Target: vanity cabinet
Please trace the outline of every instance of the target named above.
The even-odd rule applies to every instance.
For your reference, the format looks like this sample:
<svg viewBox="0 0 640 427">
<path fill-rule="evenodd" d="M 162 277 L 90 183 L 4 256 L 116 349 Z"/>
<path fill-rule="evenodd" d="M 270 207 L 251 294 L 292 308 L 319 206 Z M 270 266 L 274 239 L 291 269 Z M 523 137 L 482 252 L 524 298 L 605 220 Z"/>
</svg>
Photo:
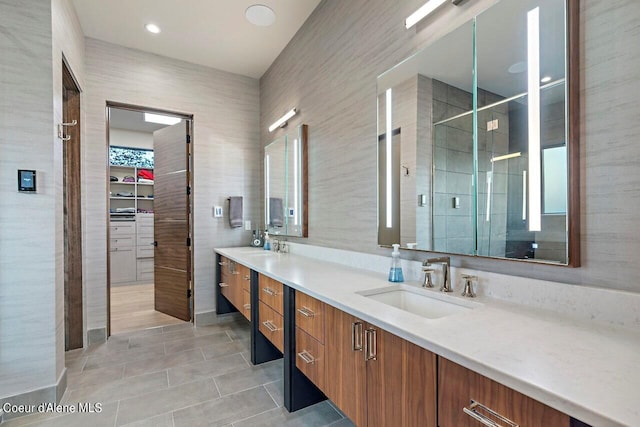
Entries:
<svg viewBox="0 0 640 427">
<path fill-rule="evenodd" d="M 326 382 L 325 373 L 326 356 L 325 353 L 325 304 L 320 301 L 301 292 L 296 291 L 295 302 L 295 339 L 296 367 L 310 380 L 320 389 L 324 391 Z"/>
<path fill-rule="evenodd" d="M 325 368 L 326 384 L 324 390 L 327 396 L 358 426 L 378 426 L 382 425 L 436 427 L 436 355 L 405 340 L 333 307 L 326 305 L 326 345 L 325 350 L 326 364 Z"/>
<path fill-rule="evenodd" d="M 438 367 L 438 415 L 440 427 L 473 427 L 488 425 L 492 421 L 504 426 L 515 425 L 534 427 L 555 426 L 559 427 L 572 425 L 569 416 L 520 393 L 446 359 L 440 357 Z M 478 405 L 472 408 L 474 401 Z M 483 423 L 480 419 L 489 420 Z M 506 418 L 511 424 L 500 417 Z"/>
<path fill-rule="evenodd" d="M 245 266 L 221 256 L 219 261 L 220 275 L 221 279 L 219 285 L 221 294 L 245 317 L 250 321 L 250 270 Z"/>
<path fill-rule="evenodd" d="M 258 280 L 258 294 L 259 304 L 258 308 L 259 324 L 259 330 L 280 352 L 284 352 L 284 322 L 283 299 L 283 287 L 282 283 L 261 274 Z"/>
</svg>

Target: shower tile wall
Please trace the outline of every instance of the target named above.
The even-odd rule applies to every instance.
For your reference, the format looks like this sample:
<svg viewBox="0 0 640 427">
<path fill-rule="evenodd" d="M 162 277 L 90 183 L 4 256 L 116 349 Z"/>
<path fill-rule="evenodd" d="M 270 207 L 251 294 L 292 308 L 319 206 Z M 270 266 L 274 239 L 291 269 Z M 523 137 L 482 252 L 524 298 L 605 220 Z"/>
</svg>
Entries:
<svg viewBox="0 0 640 427">
<path fill-rule="evenodd" d="M 433 224 L 434 250 L 456 253 L 473 254 L 475 250 L 473 214 L 473 119 L 471 113 L 435 126 L 434 153 L 434 219 Z M 507 202 L 507 164 L 492 164 L 491 157 L 508 153 L 509 118 L 506 104 L 478 113 L 478 155 L 479 159 L 478 196 L 478 250 L 483 254 L 504 256 L 506 234 Z M 433 119 L 434 123 L 471 111 L 472 107 L 472 93 L 433 79 Z M 500 100 L 500 96 L 478 89 L 478 106 L 490 105 Z M 487 171 L 492 171 L 490 197 L 491 209 L 488 222 L 486 217 L 487 195 Z M 487 121 L 498 119 L 498 129 L 487 131 Z M 459 208 L 453 207 L 457 197 Z"/>
</svg>

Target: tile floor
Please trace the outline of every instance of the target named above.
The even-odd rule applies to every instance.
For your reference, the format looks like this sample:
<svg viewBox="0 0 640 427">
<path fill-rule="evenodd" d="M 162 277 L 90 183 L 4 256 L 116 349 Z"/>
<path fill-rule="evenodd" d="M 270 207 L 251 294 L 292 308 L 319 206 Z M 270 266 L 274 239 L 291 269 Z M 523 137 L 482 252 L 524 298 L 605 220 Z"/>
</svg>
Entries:
<svg viewBox="0 0 640 427">
<path fill-rule="evenodd" d="M 354 425 L 326 401 L 293 413 L 288 413 L 283 407 L 283 369 L 281 359 L 254 367 L 249 362 L 249 325 L 245 320 L 231 317 L 211 326 L 195 328 L 188 324 L 174 325 L 112 336 L 107 343 L 67 352 L 68 387 L 61 403 L 66 404 L 101 402 L 103 410 L 98 414 L 35 414 L 4 422 L 2 427 L 32 426 L 89 427 L 115 426 L 142 427 L 166 427 L 225 426 L 241 427 L 294 426 L 304 427 L 319 426 L 345 427 Z"/>
</svg>

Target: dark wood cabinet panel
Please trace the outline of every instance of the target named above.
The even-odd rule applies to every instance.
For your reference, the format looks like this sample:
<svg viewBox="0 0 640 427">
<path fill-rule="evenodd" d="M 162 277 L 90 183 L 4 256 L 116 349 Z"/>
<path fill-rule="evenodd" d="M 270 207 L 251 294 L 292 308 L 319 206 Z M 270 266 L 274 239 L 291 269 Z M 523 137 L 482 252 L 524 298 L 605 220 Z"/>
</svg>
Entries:
<svg viewBox="0 0 640 427">
<path fill-rule="evenodd" d="M 443 358 L 439 358 L 438 382 L 439 386 L 439 395 L 438 399 L 439 411 L 439 427 L 475 427 L 484 425 L 464 412 L 463 408 L 470 408 L 472 401 L 476 402 L 508 419 L 518 425 L 529 427 L 570 426 L 569 416 L 505 386 Z M 486 410 L 481 407 L 477 407 L 476 412 L 488 418 L 503 424 Z"/>
</svg>

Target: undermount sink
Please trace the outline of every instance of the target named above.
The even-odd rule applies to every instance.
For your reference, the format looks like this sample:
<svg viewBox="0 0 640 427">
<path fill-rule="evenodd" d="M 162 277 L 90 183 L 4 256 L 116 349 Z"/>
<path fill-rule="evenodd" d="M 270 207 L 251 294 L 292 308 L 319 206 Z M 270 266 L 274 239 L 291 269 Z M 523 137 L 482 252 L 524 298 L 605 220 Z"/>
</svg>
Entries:
<svg viewBox="0 0 640 427">
<path fill-rule="evenodd" d="M 435 319 L 456 314 L 467 312 L 472 309 L 479 307 L 481 304 L 475 302 L 462 300 L 432 291 L 425 290 L 409 285 L 399 284 L 386 287 L 357 292 L 359 294 L 368 298 L 429 319 Z"/>
</svg>

